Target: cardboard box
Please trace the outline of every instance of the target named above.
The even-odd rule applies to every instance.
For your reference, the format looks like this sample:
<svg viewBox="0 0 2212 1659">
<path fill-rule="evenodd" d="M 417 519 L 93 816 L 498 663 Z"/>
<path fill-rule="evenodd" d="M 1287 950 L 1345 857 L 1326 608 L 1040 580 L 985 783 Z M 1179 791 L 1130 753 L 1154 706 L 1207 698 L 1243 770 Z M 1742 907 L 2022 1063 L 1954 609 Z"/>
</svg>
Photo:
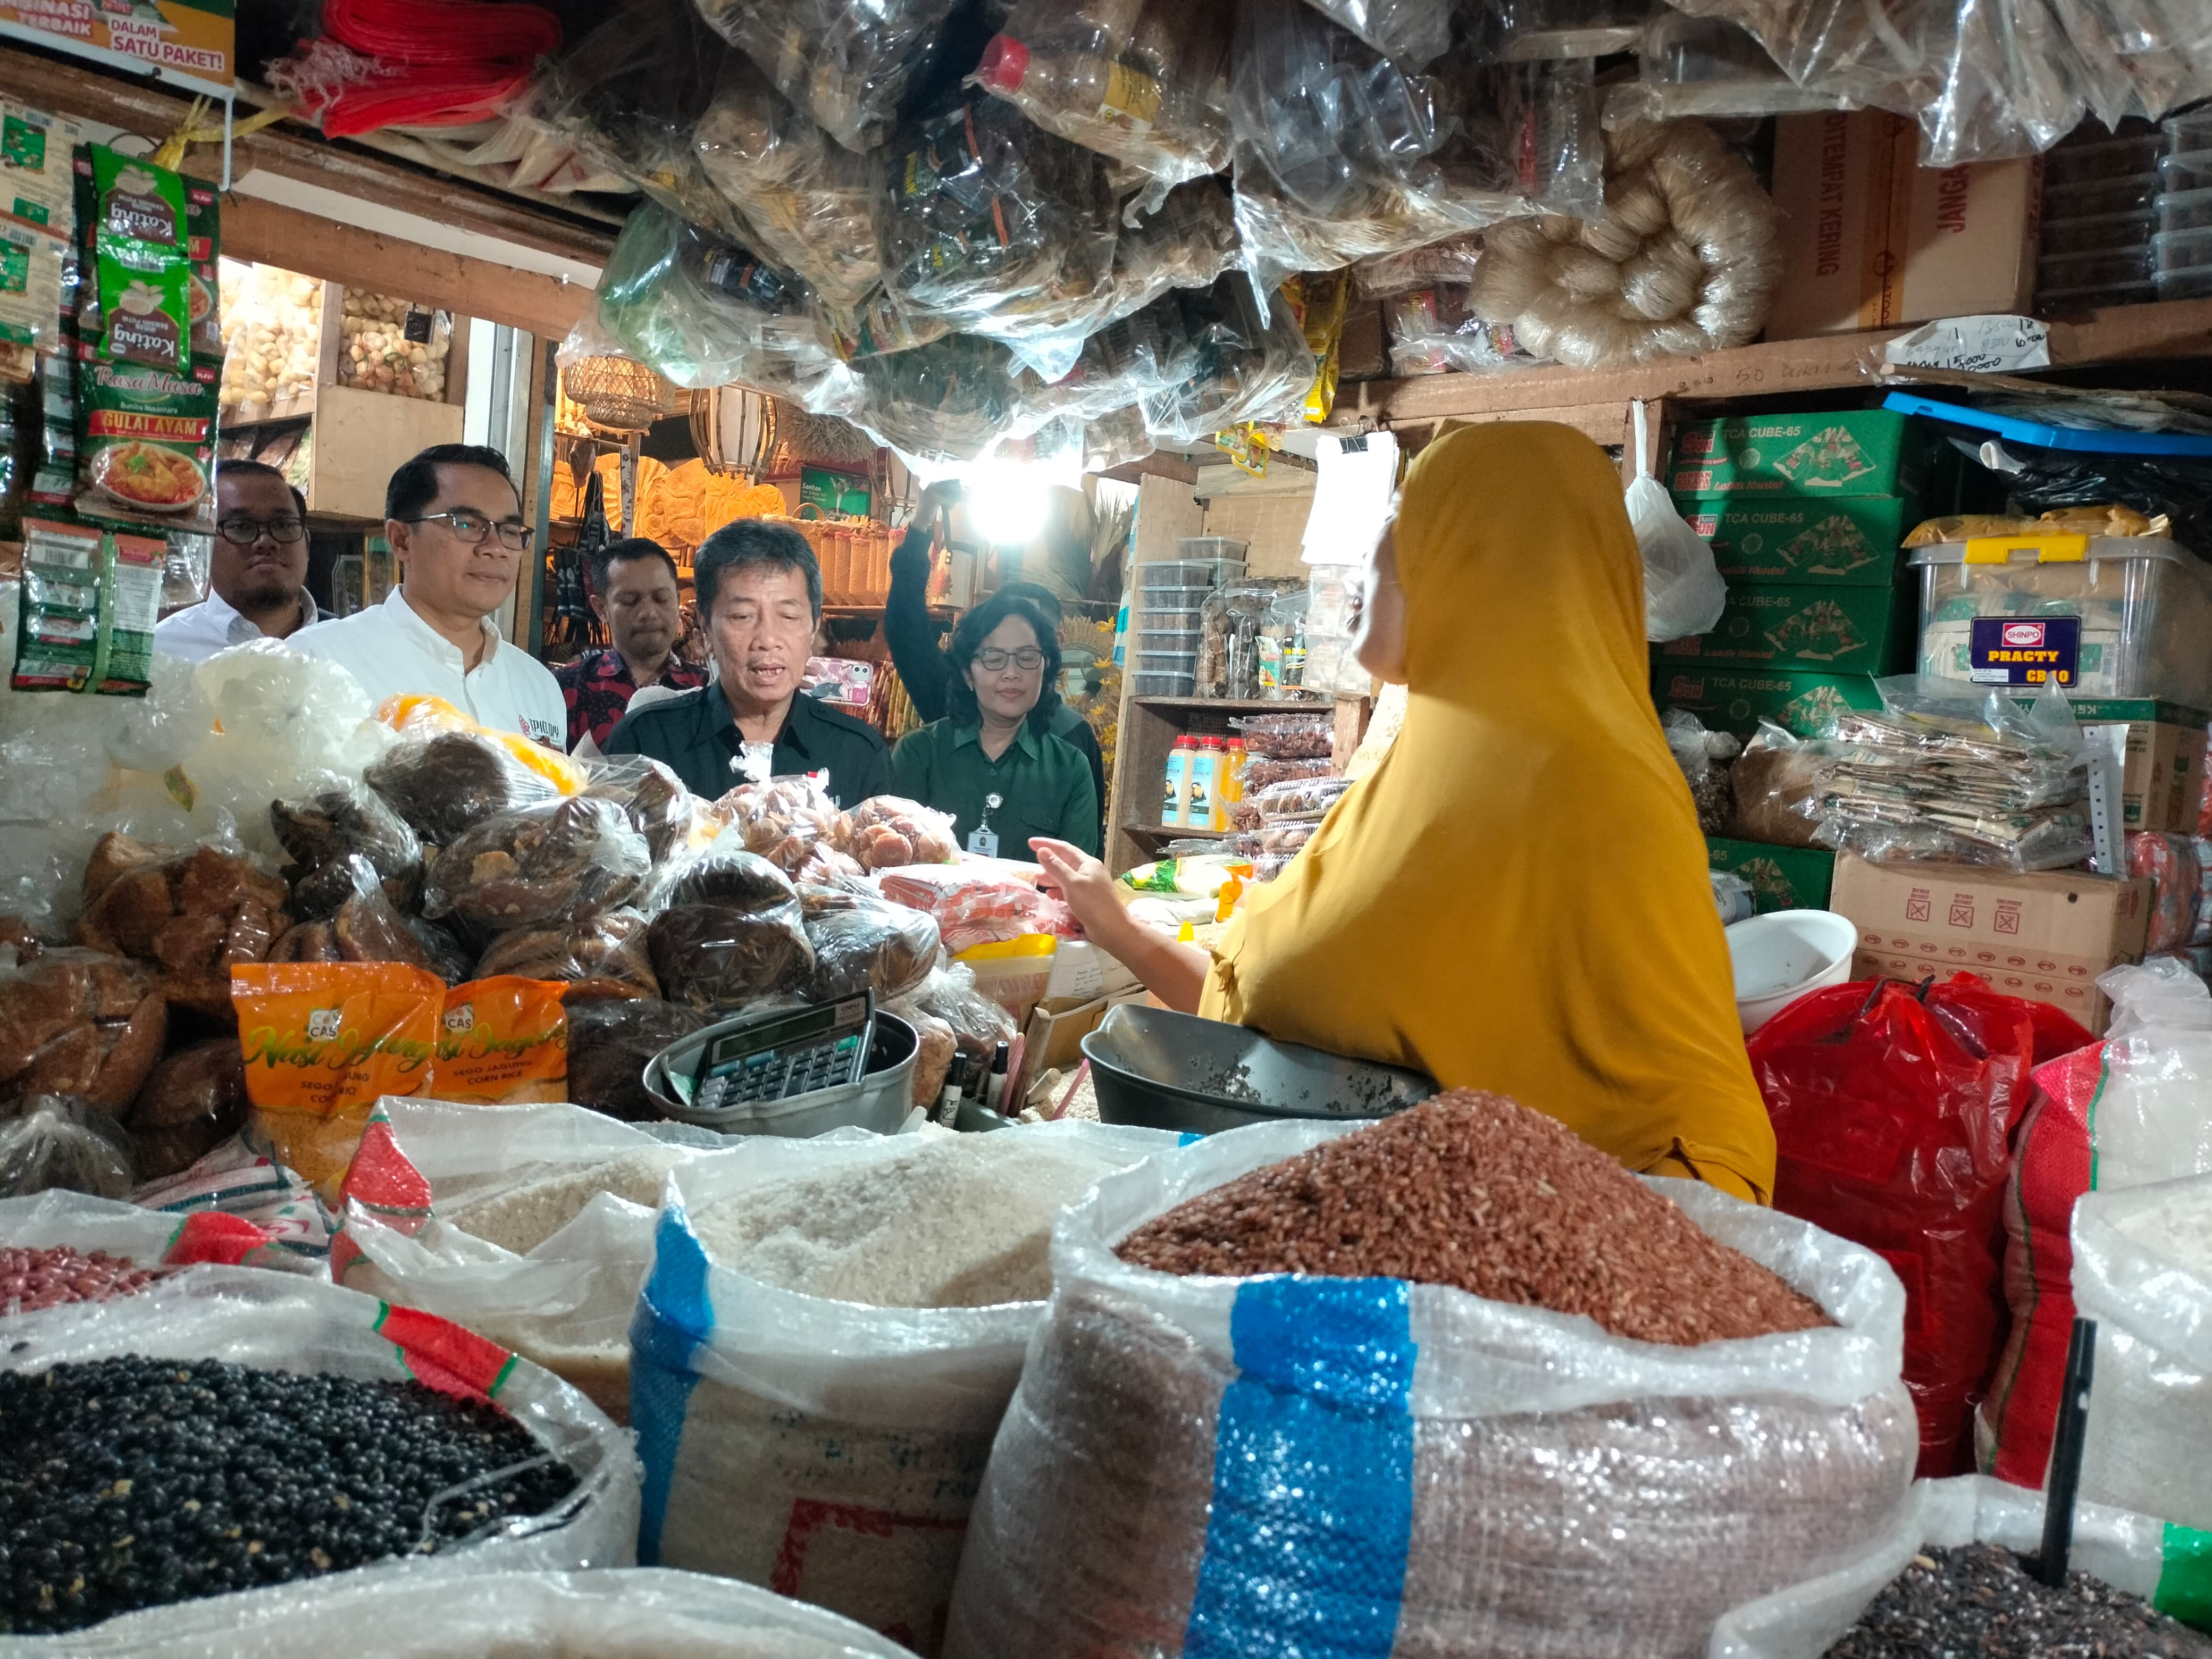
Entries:
<svg viewBox="0 0 2212 1659">
<path fill-rule="evenodd" d="M 1706 840 L 1711 870 L 1738 874 L 1751 885 L 1758 914 L 1783 909 L 1829 908 L 1836 854 L 1822 849 L 1781 847 L 1709 836 Z"/>
<path fill-rule="evenodd" d="M 1660 661 L 1705 661 L 1815 670 L 1823 673 L 1880 675 L 1910 668 L 1917 640 L 1914 598 L 1909 588 L 1760 584 L 1731 584 L 1720 622 L 1706 635 L 1660 643 L 1654 651 Z"/>
<path fill-rule="evenodd" d="M 2124 829 L 2132 830 L 2159 830 L 2195 835 L 2198 822 L 2207 745 L 2206 713 L 2171 703 L 2145 700 L 2069 698 L 2076 720 L 2085 725 L 2127 722 L 2122 790 Z M 2033 700 L 2021 698 L 2023 708 Z"/>
<path fill-rule="evenodd" d="M 1882 975 L 1911 981 L 1960 971 L 1974 973 L 2001 992 L 2060 1007 L 2096 1033 L 2104 1030 L 2110 1011 L 2094 981 L 2109 968 L 2141 960 L 2147 938 L 2150 884 L 2068 871 L 2015 875 L 1972 866 L 1923 863 L 1875 864 L 1845 854 L 1838 859 L 1829 908 L 1849 918 L 1860 930 L 1854 977 Z"/>
<path fill-rule="evenodd" d="M 1678 496 L 1797 494 L 1824 497 L 1921 495 L 1936 469 L 1939 444 L 1936 426 L 1925 420 L 1883 409 L 1847 410 L 1732 417 L 1686 425 L 1679 432 L 1668 486 Z"/>
<path fill-rule="evenodd" d="M 1749 738 L 1765 718 L 1802 737 L 1817 736 L 1843 709 L 1879 709 L 1882 703 L 1871 675 L 1833 675 L 1800 671 L 1694 666 L 1663 662 L 1655 665 L 1653 684 L 1655 705 L 1662 711 L 1675 707 L 1697 714 L 1708 728 Z"/>
<path fill-rule="evenodd" d="M 1877 587 L 1894 586 L 1902 560 L 1902 538 L 1922 516 L 1914 498 L 1896 496 L 1826 497 L 1788 495 L 1678 499 L 1674 506 L 1694 531 L 1711 544 L 1720 574 L 1732 583 L 1742 581 Z"/>
<path fill-rule="evenodd" d="M 2028 313 L 2033 296 L 2042 178 L 2040 157 L 1931 169 L 1917 166 L 1919 129 L 1914 121 L 1886 112 L 1829 112 L 1784 115 L 1777 119 L 1772 195 L 1783 215 L 1784 274 L 1765 327 L 1769 341 L 1905 325 L 1945 317 Z"/>
</svg>

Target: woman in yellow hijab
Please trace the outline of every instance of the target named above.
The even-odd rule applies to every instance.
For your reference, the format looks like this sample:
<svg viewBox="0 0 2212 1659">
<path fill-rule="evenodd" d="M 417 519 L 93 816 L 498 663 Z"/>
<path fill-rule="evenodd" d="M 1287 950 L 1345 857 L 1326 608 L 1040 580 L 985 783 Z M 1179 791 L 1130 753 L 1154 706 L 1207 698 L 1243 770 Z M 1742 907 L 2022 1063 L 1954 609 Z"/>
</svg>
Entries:
<svg viewBox="0 0 2212 1659">
<path fill-rule="evenodd" d="M 1377 550 L 1358 647 L 1365 666 L 1409 690 L 1404 727 L 1375 771 L 1349 789 L 1280 878 L 1252 890 L 1208 960 L 1127 918 L 1099 864 L 1046 842 L 1038 855 L 1092 935 L 1171 1005 L 1334 1052 L 1424 1069 L 1445 1086 L 1487 1089 L 1549 1114 L 1636 1171 L 1690 1176 L 1762 1203 L 1772 1192 L 1775 1142 L 1739 1033 L 1729 962 L 1692 804 L 1651 705 L 1644 633 L 1642 568 L 1615 469 L 1594 443 L 1554 423 L 1510 423 L 1457 430 L 1426 447 L 1408 471 L 1394 530 Z"/>
</svg>

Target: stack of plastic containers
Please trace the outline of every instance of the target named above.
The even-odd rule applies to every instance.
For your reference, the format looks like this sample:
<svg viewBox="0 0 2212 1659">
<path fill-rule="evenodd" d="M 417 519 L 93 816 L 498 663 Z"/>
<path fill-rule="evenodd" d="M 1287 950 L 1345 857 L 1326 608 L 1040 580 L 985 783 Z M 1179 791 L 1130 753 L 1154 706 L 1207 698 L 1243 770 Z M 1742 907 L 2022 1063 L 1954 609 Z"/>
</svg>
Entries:
<svg viewBox="0 0 2212 1659">
<path fill-rule="evenodd" d="M 2212 108 L 2168 117 L 2160 126 L 2127 123 L 2135 129 L 2111 137 L 2092 125 L 2051 151 L 2046 156 L 2036 300 L 2039 313 L 2056 314 L 2212 293 Z"/>
<path fill-rule="evenodd" d="M 1202 632 L 1201 610 L 1207 595 L 1223 583 L 1243 577 L 1247 543 L 1225 537 L 1185 538 L 1178 543 L 1178 559 L 1139 564 L 1136 649 L 1133 665 L 1134 696 L 1189 696 L 1195 693 L 1197 657 Z"/>
</svg>

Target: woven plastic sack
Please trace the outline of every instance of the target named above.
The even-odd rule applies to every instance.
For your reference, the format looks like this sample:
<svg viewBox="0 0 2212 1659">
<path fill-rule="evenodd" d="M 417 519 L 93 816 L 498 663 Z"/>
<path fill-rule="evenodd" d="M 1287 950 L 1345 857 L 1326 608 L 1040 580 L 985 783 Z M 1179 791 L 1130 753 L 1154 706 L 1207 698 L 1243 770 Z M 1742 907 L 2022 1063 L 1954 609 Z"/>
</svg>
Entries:
<svg viewBox="0 0 2212 1659">
<path fill-rule="evenodd" d="M 1976 1423 L 1978 1467 L 2001 1479 L 2033 1488 L 2044 1483 L 2075 1313 L 2071 1228 L 2077 1202 L 2085 1193 L 2125 1191 L 2191 1176 L 2212 1175 L 2212 1123 L 2203 1106 L 2212 1083 L 2212 995 L 2197 975 L 2168 957 L 2113 969 L 2098 981 L 2115 1009 L 2108 1036 L 2037 1067 L 2035 1100 L 2015 1137 L 2012 1174 L 2005 1186 L 2005 1289 L 2014 1322 Z"/>
<path fill-rule="evenodd" d="M 1716 1626 L 1708 1659 L 1819 1659 L 1857 1620 L 1876 1595 L 1923 1548 L 1956 1548 L 1978 1541 L 2031 1556 L 2040 1551 L 2045 1506 L 2041 1495 L 1980 1476 L 1917 1483 L 1909 1508 L 1883 1545 L 1846 1568 L 1729 1610 Z M 2212 1626 L 2212 1536 L 2093 1503 L 2076 1504 L 2069 1567 L 2142 1598 L 2160 1611 L 2202 1628 Z"/>
<path fill-rule="evenodd" d="M 2098 1342 L 2081 1475 L 2083 1497 L 2189 1527 L 2212 1529 L 2212 1176 L 2197 1176 L 2123 1191 L 2087 1193 L 2076 1206 L 2073 1223 L 2073 1288 L 2077 1313 L 2098 1322 Z"/>
<path fill-rule="evenodd" d="M 670 1182 L 633 1330 L 633 1418 L 647 1471 L 641 1559 L 738 1577 L 841 1612 L 912 1646 L 933 1650 L 946 1613 L 972 1500 L 1042 1303 L 965 1309 L 880 1308 L 798 1294 L 710 1263 L 690 1218 L 704 1207 L 763 1182 L 848 1167 L 863 1182 L 872 1163 L 912 1142 L 842 1132 L 811 1141 L 766 1141 L 679 1167 Z M 1071 1122 L 1000 1132 L 1043 1138 L 1131 1163 L 1174 1146 L 1176 1137 L 1157 1132 Z"/>
<path fill-rule="evenodd" d="M 615 1121 L 587 1108 L 565 1103 L 500 1107 L 392 1097 L 380 1103 L 345 1179 L 343 1220 L 331 1245 L 331 1278 L 349 1287 L 442 1316 L 521 1353 L 570 1382 L 620 1424 L 629 1421 L 629 1327 L 652 1250 L 653 1219 L 666 1169 L 698 1151 L 721 1148 L 721 1137 L 673 1125 L 674 1139 Z M 564 1225 L 520 1253 L 468 1231 L 453 1219 L 478 1205 L 546 1206 L 547 1197 L 516 1194 L 618 1161 L 632 1194 L 653 1195 L 644 1204 L 607 1190 L 590 1198 Z"/>
<path fill-rule="evenodd" d="M 1675 511 L 1670 494 L 1649 469 L 1645 405 L 1638 399 L 1632 403 L 1638 475 L 1626 489 L 1626 504 L 1644 564 L 1647 639 L 1658 642 L 1704 635 L 1718 623 L 1728 594 L 1711 545 Z"/>
<path fill-rule="evenodd" d="M 554 1571 L 633 1563 L 639 1468 L 626 1437 L 581 1395 L 539 1368 L 442 1320 L 299 1276 L 224 1267 L 198 1267 L 114 1303 L 59 1306 L 13 1321 L 0 1366 L 23 1371 L 119 1355 L 218 1359 L 227 1363 L 391 1382 L 420 1381 L 447 1393 L 489 1399 L 578 1474 L 579 1487 L 558 1508 L 461 1549 L 331 1574 L 314 1582 L 330 1592 L 378 1583 L 425 1584 L 459 1571 Z M 0 1655 L 27 1659 L 82 1659 L 95 1652 L 134 1650 L 110 1646 L 112 1627 L 106 1624 L 50 1638 L 0 1638 Z M 153 1608 L 137 1616 L 131 1630 L 144 1632 L 177 1615 L 174 1608 Z M 241 1597 L 221 1596 L 195 1604 L 204 1617 L 221 1618 Z"/>
<path fill-rule="evenodd" d="M 1829 1311 L 1836 1328 L 1684 1349 L 1613 1339 L 1586 1319 L 1390 1279 L 1179 1278 L 1123 1264 L 1111 1244 L 1184 1199 L 1357 1127 L 1279 1123 L 1231 1130 L 1109 1178 L 1063 1212 L 1054 1237 L 1054 1294 L 997 1442 L 972 1522 L 946 1643 L 948 1659 L 1317 1652 L 1341 1655 L 1684 1656 L 1702 1654 L 1715 1619 L 1753 1587 L 1790 1584 L 1857 1559 L 1893 1528 L 1911 1484 L 1912 1410 L 1899 1382 L 1903 1297 L 1895 1277 L 1874 1255 L 1798 1222 L 1684 1182 L 1654 1183 L 1715 1236 L 1769 1266 Z"/>
<path fill-rule="evenodd" d="M 70 1651 L 91 1659 L 286 1659 L 307 1652 L 373 1652 L 380 1659 L 911 1659 L 908 1650 L 831 1613 L 732 1581 L 665 1570 L 612 1568 L 581 1571 L 413 1574 L 362 1584 L 298 1583 L 153 1610 L 110 1621 Z"/>
</svg>

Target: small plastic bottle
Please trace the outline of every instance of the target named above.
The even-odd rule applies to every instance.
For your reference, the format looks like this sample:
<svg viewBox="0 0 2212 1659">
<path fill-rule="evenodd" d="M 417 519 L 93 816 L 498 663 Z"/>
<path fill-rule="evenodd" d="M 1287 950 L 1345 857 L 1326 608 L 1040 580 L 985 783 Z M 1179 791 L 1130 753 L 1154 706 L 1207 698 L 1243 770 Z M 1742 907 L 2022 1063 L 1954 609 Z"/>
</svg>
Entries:
<svg viewBox="0 0 2212 1659">
<path fill-rule="evenodd" d="M 1231 736 L 1227 740 L 1221 775 L 1218 780 L 1217 798 L 1218 807 L 1216 828 L 1229 828 L 1231 807 L 1245 797 L 1244 773 L 1248 757 L 1242 738 Z"/>
<path fill-rule="evenodd" d="M 1187 734 L 1176 738 L 1167 759 L 1160 823 L 1168 826 L 1181 826 L 1186 823 L 1186 805 L 1190 779 L 1190 769 L 1197 753 L 1195 739 Z"/>
<path fill-rule="evenodd" d="M 1188 826 L 1218 830 L 1227 827 L 1227 806 L 1222 793 L 1229 769 L 1229 759 L 1224 738 L 1208 735 L 1201 739 L 1197 765 L 1194 769 L 1190 807 L 1185 817 Z M 1204 781 L 1204 793 L 1201 800 L 1200 781 Z"/>
</svg>

